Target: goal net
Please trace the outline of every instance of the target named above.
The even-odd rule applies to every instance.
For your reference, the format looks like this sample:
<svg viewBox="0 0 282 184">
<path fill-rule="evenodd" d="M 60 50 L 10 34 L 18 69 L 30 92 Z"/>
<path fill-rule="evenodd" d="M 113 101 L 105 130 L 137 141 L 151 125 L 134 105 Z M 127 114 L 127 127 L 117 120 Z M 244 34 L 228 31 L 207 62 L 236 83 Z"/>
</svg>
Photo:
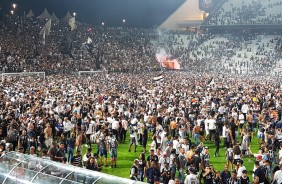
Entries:
<svg viewBox="0 0 282 184">
<path fill-rule="evenodd" d="M 0 74 L 2 75 L 2 82 L 6 79 L 22 78 L 27 77 L 41 78 L 45 79 L 45 72 L 20 72 L 18 73 L 4 73 Z"/>
<path fill-rule="evenodd" d="M 82 77 L 97 77 L 102 75 L 106 75 L 107 73 L 108 72 L 103 70 L 99 70 L 97 71 L 79 71 L 78 74 L 79 78 Z"/>
</svg>

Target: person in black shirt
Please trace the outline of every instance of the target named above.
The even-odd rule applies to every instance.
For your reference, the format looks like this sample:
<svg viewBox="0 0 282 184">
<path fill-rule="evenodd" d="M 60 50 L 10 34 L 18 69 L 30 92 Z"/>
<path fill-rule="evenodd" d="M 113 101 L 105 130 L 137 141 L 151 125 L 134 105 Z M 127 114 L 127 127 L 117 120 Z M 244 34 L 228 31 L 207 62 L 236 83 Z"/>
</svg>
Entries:
<svg viewBox="0 0 282 184">
<path fill-rule="evenodd" d="M 67 139 L 67 146 L 68 160 L 66 161 L 71 162 L 74 152 L 76 141 L 75 134 L 73 133 L 72 132 L 70 138 Z"/>
<path fill-rule="evenodd" d="M 213 179 L 213 184 L 223 184 L 222 181 L 221 177 L 220 176 L 220 171 L 216 171 L 215 173 L 215 177 Z"/>
<path fill-rule="evenodd" d="M 144 181 L 146 166 L 145 154 L 144 153 L 140 153 L 139 159 L 138 174 L 138 180 L 143 182 Z"/>
<path fill-rule="evenodd" d="M 147 157 L 148 167 L 150 167 L 152 162 L 155 161 L 155 163 L 158 163 L 158 156 L 154 154 L 154 149 L 151 148 L 150 151 L 150 155 Z"/>
<path fill-rule="evenodd" d="M 55 129 L 56 125 L 56 120 L 54 114 L 52 114 L 50 118 L 49 117 L 48 121 L 52 130 L 52 135 L 54 140 L 56 133 L 56 127 Z"/>
<path fill-rule="evenodd" d="M 232 144 L 235 145 L 236 143 L 236 134 L 235 134 L 237 126 L 235 123 L 233 118 L 231 118 L 233 117 L 229 118 L 230 136 Z"/>
<path fill-rule="evenodd" d="M 62 163 L 64 159 L 65 155 L 65 152 L 64 143 L 60 143 L 59 149 L 57 150 L 55 156 L 54 155 L 54 160 Z"/>
<path fill-rule="evenodd" d="M 57 144 L 54 140 L 52 143 L 52 147 L 48 150 L 48 153 L 51 159 L 51 160 L 55 161 L 55 159 L 56 153 L 58 149 Z"/>
<path fill-rule="evenodd" d="M 165 165 L 161 172 L 161 175 L 162 181 L 164 184 L 168 184 L 171 178 L 171 171 L 169 167 L 169 163 L 165 163 Z"/>
<path fill-rule="evenodd" d="M 8 137 L 7 137 L 10 143 L 12 143 L 13 147 L 13 150 L 14 152 L 18 144 L 18 141 L 19 133 L 16 128 L 17 128 L 15 124 L 13 124 L 10 126 L 10 130 L 8 132 Z"/>
<path fill-rule="evenodd" d="M 242 176 L 240 177 L 241 183 L 242 184 L 250 184 L 250 180 L 248 176 L 247 175 L 247 170 L 243 170 L 242 172 Z"/>
<path fill-rule="evenodd" d="M 266 181 L 266 175 L 265 170 L 261 165 L 260 167 L 260 163 L 257 161 L 256 160 L 255 165 L 256 169 L 254 173 L 254 175 L 259 177 L 259 183 L 265 183 Z"/>
<path fill-rule="evenodd" d="M 204 121 L 201 121 L 200 126 L 200 130 L 199 135 L 200 133 L 200 138 L 202 141 L 201 137 L 202 139 L 204 137 L 205 129 L 205 125 Z"/>
<path fill-rule="evenodd" d="M 254 176 L 254 178 L 252 184 L 260 184 L 259 181 L 259 177 L 258 176 Z"/>
<path fill-rule="evenodd" d="M 2 123 L 3 124 L 2 122 L 0 125 L 0 140 L 4 140 L 5 138 L 4 134 L 3 133 Z"/>
<path fill-rule="evenodd" d="M 222 170 L 220 177 L 221 175 L 222 182 L 223 184 L 227 184 L 228 180 L 231 176 L 231 174 L 228 170 L 228 165 L 225 165 L 224 170 L 223 172 Z"/>
<path fill-rule="evenodd" d="M 28 145 L 28 139 L 26 134 L 26 130 L 23 130 L 21 135 L 19 136 L 18 145 L 19 149 L 21 147 L 23 147 L 23 153 L 25 153 L 27 149 Z"/>
<path fill-rule="evenodd" d="M 193 165 L 197 172 L 201 171 L 200 170 L 201 163 L 201 159 L 199 155 L 200 155 L 200 153 L 197 149 L 195 152 L 195 155 L 193 157 Z"/>
<path fill-rule="evenodd" d="M 73 165 L 78 167 L 82 167 L 82 157 L 80 149 L 79 151 L 78 149 L 76 155 L 72 158 L 71 163 Z"/>
<path fill-rule="evenodd" d="M 135 158 L 134 163 L 131 168 L 130 171 L 130 179 L 133 180 L 137 181 L 138 180 L 137 176 L 138 178 L 138 173 L 139 161 L 140 160 L 136 159 Z"/>
<path fill-rule="evenodd" d="M 64 144 L 65 152 L 66 154 L 67 150 L 67 140 L 64 135 L 63 133 L 59 139 L 60 143 L 63 143 Z"/>
<path fill-rule="evenodd" d="M 146 147 L 148 139 L 148 130 L 146 124 L 147 123 L 144 123 L 144 127 L 143 134 L 142 138 L 143 138 L 142 142 L 143 146 L 143 152 L 146 153 Z"/>
<path fill-rule="evenodd" d="M 153 161 L 152 160 L 151 165 L 147 170 L 146 173 L 147 181 L 148 183 L 153 184 L 156 182 L 154 181 L 159 181 L 160 176 L 160 172 L 155 161 Z"/>
<path fill-rule="evenodd" d="M 210 156 L 208 152 L 209 152 L 209 149 L 206 145 L 205 149 L 204 154 L 203 154 L 201 159 L 202 163 L 203 168 L 204 167 L 208 165 L 209 165 L 210 161 L 209 163 L 210 157 Z"/>
<path fill-rule="evenodd" d="M 213 184 L 213 180 L 214 172 L 213 174 L 212 170 L 209 165 L 207 166 L 206 167 L 203 174 L 204 182 L 204 184 Z"/>
<path fill-rule="evenodd" d="M 237 172 L 235 169 L 232 171 L 232 175 L 231 178 L 228 179 L 227 184 L 241 184 L 241 180 L 238 178 L 237 177 Z"/>
<path fill-rule="evenodd" d="M 214 143 L 216 148 L 214 156 L 216 157 L 217 155 L 219 158 L 219 152 L 220 140 L 220 136 L 219 131 L 217 126 L 215 127 L 217 127 L 215 131 L 214 139 Z"/>
<path fill-rule="evenodd" d="M 45 143 L 45 139 L 46 141 L 44 132 L 41 132 L 39 136 L 39 145 L 41 148 L 42 149 L 47 149 L 47 147 Z"/>
<path fill-rule="evenodd" d="M 90 157 L 88 160 L 86 166 L 87 164 L 86 169 L 88 169 L 94 171 L 98 171 L 98 166 L 97 162 L 96 162 L 94 157 Z"/>
</svg>

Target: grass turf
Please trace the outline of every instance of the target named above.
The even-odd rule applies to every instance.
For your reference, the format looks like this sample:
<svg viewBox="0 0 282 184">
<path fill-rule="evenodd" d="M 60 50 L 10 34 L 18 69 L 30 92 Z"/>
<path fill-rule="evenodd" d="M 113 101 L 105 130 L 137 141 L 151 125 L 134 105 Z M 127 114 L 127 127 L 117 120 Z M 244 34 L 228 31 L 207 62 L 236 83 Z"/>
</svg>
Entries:
<svg viewBox="0 0 282 184">
<path fill-rule="evenodd" d="M 139 158 L 139 155 L 143 150 L 142 146 L 137 145 L 137 152 L 132 151 L 128 153 L 129 143 L 129 135 L 127 135 L 127 139 L 125 143 L 119 144 L 118 149 L 117 168 L 111 168 L 110 165 L 110 156 L 108 153 L 108 163 L 109 167 L 103 167 L 102 172 L 105 173 L 125 178 L 129 178 L 129 175 L 130 169 L 133 163 L 134 159 Z M 223 172 L 224 166 L 226 163 L 225 153 L 226 149 L 223 146 L 223 140 L 221 144 L 219 153 L 220 157 L 214 157 L 215 147 L 214 148 L 214 143 L 208 140 L 204 142 L 204 146 L 208 146 L 209 148 L 209 152 L 211 159 L 210 158 L 210 163 L 214 165 L 215 170 L 219 170 Z M 248 161 L 248 158 L 243 158 L 244 162 L 244 164 L 243 164 L 246 168 L 248 172 L 248 175 L 252 181 L 252 175 L 251 177 L 255 159 L 252 155 L 251 157 L 251 161 Z M 259 144 L 258 144 L 256 136 L 253 137 L 251 144 L 251 150 L 253 153 L 257 153 L 259 148 Z M 97 144 L 92 144 L 92 152 L 96 152 L 97 150 Z M 85 154 L 87 148 L 83 146 L 83 154 Z M 147 151 L 146 155 L 146 159 L 149 154 L 149 151 Z M 147 146 L 147 150 L 149 150 L 151 146 Z M 151 141 L 151 139 L 149 139 L 149 144 Z M 192 142 L 194 141 L 191 138 Z"/>
</svg>

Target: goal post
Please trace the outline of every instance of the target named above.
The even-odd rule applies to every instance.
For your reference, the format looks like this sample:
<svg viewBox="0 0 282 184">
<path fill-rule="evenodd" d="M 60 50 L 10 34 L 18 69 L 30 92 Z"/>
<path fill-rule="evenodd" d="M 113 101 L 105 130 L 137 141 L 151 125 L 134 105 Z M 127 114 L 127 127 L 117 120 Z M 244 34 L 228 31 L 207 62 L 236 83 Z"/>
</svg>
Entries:
<svg viewBox="0 0 282 184">
<path fill-rule="evenodd" d="M 89 76 L 96 75 L 107 74 L 107 71 L 103 70 L 98 70 L 94 71 L 78 71 L 78 74 L 79 78 L 83 76 Z"/>
<path fill-rule="evenodd" d="M 4 73 L 0 74 L 2 75 L 2 82 L 6 79 L 4 78 L 11 77 L 42 77 L 44 80 L 46 76 L 45 73 L 46 72 L 20 72 L 18 73 Z"/>
</svg>

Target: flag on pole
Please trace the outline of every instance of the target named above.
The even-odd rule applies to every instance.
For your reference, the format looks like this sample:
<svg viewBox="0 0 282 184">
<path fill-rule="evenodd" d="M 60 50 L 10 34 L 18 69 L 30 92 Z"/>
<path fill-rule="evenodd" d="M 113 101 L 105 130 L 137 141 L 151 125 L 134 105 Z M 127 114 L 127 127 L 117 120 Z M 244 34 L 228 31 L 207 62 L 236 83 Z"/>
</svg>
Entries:
<svg viewBox="0 0 282 184">
<path fill-rule="evenodd" d="M 46 37 L 45 33 L 45 29 L 43 32 L 43 45 L 45 45 L 45 35 Z"/>
<path fill-rule="evenodd" d="M 208 82 L 208 86 L 211 86 L 215 84 L 214 78 L 212 77 Z"/>
<path fill-rule="evenodd" d="M 40 35 L 43 35 L 45 32 L 46 36 L 47 34 L 48 36 L 51 31 L 51 20 L 50 18 L 42 29 L 41 28 Z"/>
<path fill-rule="evenodd" d="M 89 37 L 88 37 L 87 42 L 87 44 L 90 44 L 94 41 Z"/>
<path fill-rule="evenodd" d="M 76 21 L 75 22 L 75 17 L 73 17 L 69 19 L 69 26 L 71 27 L 71 31 L 72 31 L 77 28 Z"/>
<path fill-rule="evenodd" d="M 23 20 L 21 16 L 20 20 L 21 24 L 21 30 L 23 30 Z"/>
</svg>

